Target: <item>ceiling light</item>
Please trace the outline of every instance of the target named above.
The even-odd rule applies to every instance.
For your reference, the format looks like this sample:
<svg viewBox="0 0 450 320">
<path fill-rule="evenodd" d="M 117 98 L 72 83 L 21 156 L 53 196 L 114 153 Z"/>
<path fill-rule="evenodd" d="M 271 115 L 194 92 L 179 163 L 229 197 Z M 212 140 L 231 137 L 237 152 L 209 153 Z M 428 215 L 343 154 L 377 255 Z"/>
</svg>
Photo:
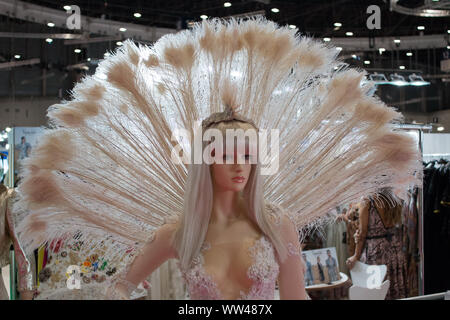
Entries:
<svg viewBox="0 0 450 320">
<path fill-rule="evenodd" d="M 122 27 L 118 29 L 120 30 L 118 31 L 125 32 L 127 29 L 123 27 Z"/>
<path fill-rule="evenodd" d="M 352 57 L 353 59 L 357 59 L 357 55 L 353 54 Z"/>
<path fill-rule="evenodd" d="M 87 61 L 91 61 L 91 58 L 87 58 Z"/>
<path fill-rule="evenodd" d="M 201 15 L 200 18 L 204 20 L 208 18 L 208 16 L 206 15 Z"/>
<path fill-rule="evenodd" d="M 66 4 L 63 8 L 67 11 L 71 10 L 71 6 L 67 5 Z"/>
<path fill-rule="evenodd" d="M 450 50 L 450 46 L 449 44 L 446 48 Z"/>
<path fill-rule="evenodd" d="M 401 40 L 399 39 L 394 39 L 394 43 L 398 43 L 396 44 L 401 43 Z"/>
<path fill-rule="evenodd" d="M 328 37 L 324 37 L 326 38 L 323 38 L 323 41 L 328 42 L 332 40 Z"/>
<path fill-rule="evenodd" d="M 418 26 L 417 29 L 420 30 L 425 30 L 425 26 Z"/>
<path fill-rule="evenodd" d="M 136 18 L 140 18 L 142 16 L 141 13 L 136 13 L 138 12 L 134 13 L 134 17 Z"/>
<path fill-rule="evenodd" d="M 365 59 L 364 64 L 369 65 L 371 63 L 370 60 L 366 60 Z"/>
<path fill-rule="evenodd" d="M 50 44 L 51 43 L 53 42 L 53 39 L 49 38 L 48 39 L 47 37 L 46 42 Z"/>
<path fill-rule="evenodd" d="M 384 48 L 379 48 L 379 53 L 381 54 L 387 50 Z"/>
<path fill-rule="evenodd" d="M 443 131 L 444 129 L 444 127 L 443 126 L 439 126 L 438 128 L 437 126 L 437 131 Z"/>
<path fill-rule="evenodd" d="M 406 67 L 402 65 L 398 67 L 400 68 L 398 69 L 404 70 L 405 68 Z"/>
<path fill-rule="evenodd" d="M 289 25 L 290 30 L 291 29 L 295 29 L 296 27 L 296 25 Z"/>
<path fill-rule="evenodd" d="M 15 55 L 14 58 L 19 59 L 21 58 L 21 55 Z"/>
<path fill-rule="evenodd" d="M 450 29 L 446 31 L 448 32 L 446 33 L 450 34 Z"/>
<path fill-rule="evenodd" d="M 353 32 L 346 32 L 346 36 L 353 36 Z"/>
<path fill-rule="evenodd" d="M 335 25 L 333 26 L 337 27 L 341 27 L 342 25 L 342 23 L 337 22 L 333 24 Z"/>
<path fill-rule="evenodd" d="M 412 52 L 408 52 L 407 51 L 406 56 L 411 56 L 414 54 Z"/>
<path fill-rule="evenodd" d="M 77 48 L 77 49 L 74 50 L 75 53 L 81 53 L 81 50 Z"/>
<path fill-rule="evenodd" d="M 271 11 L 275 13 L 279 13 L 277 12 L 281 11 L 277 8 L 272 8 Z"/>
<path fill-rule="evenodd" d="M 50 22 L 46 25 L 49 27 L 53 27 L 56 25 L 54 23 Z"/>
<path fill-rule="evenodd" d="M 121 46 L 124 44 L 120 41 L 119 41 L 117 42 L 116 43 L 117 46 Z"/>
<path fill-rule="evenodd" d="M 224 5 L 224 7 L 231 7 L 232 4 L 229 2 L 225 2 Z"/>
</svg>

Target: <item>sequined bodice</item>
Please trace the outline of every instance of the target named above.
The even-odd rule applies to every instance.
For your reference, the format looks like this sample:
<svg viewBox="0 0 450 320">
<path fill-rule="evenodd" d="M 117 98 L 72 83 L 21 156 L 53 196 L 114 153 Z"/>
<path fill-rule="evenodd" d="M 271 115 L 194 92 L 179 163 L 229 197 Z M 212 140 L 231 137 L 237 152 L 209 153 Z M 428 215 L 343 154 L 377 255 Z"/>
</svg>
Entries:
<svg viewBox="0 0 450 320">
<path fill-rule="evenodd" d="M 252 280 L 252 284 L 248 292 L 240 291 L 240 299 L 249 300 L 255 300 L 274 299 L 275 285 L 279 271 L 279 267 L 275 255 L 275 251 L 270 241 L 264 235 L 248 249 L 252 262 L 247 271 L 247 277 Z M 191 299 L 206 300 L 224 299 L 222 294 L 212 276 L 207 273 L 204 267 L 204 261 L 203 252 L 210 249 L 210 243 L 204 242 L 200 254 L 194 260 L 191 266 L 188 270 L 182 270 L 182 275 L 186 282 L 189 293 Z"/>
</svg>

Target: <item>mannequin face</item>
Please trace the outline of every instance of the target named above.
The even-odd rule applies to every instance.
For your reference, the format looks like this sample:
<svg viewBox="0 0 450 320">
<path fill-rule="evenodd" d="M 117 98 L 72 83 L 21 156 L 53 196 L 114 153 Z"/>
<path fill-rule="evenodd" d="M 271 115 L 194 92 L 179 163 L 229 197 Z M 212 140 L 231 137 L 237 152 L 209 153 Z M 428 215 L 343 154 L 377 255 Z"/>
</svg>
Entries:
<svg viewBox="0 0 450 320">
<path fill-rule="evenodd" d="M 249 178 L 252 166 L 249 162 L 248 148 L 244 153 L 240 154 L 237 152 L 237 148 L 235 148 L 234 152 L 228 153 L 225 150 L 218 156 L 222 156 L 224 164 L 219 164 L 215 163 L 211 165 L 211 173 L 215 190 L 222 191 L 231 191 L 238 192 L 244 190 Z M 230 161 L 230 159 L 234 159 L 233 163 L 227 164 L 226 161 Z M 239 162 L 246 162 L 244 163 L 238 163 L 238 159 L 243 159 Z"/>
</svg>

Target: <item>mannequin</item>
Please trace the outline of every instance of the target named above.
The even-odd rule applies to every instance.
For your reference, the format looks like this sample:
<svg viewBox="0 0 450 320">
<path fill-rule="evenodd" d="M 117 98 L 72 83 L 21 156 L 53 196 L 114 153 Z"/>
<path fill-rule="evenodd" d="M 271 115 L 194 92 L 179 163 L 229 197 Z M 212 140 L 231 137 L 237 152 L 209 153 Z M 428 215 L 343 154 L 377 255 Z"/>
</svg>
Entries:
<svg viewBox="0 0 450 320">
<path fill-rule="evenodd" d="M 15 230 L 16 218 L 12 213 L 12 203 L 17 192 L 12 188 L 8 188 L 1 184 L 0 185 L 0 269 L 10 263 L 9 258 L 11 244 L 14 244 L 14 252 L 18 270 L 18 290 L 20 293 L 20 300 L 29 300 L 33 299 L 34 289 L 35 291 L 34 284 L 33 273 L 31 264 L 22 249 L 17 238 Z M 0 300 L 8 300 L 7 290 L 0 275 Z"/>
<path fill-rule="evenodd" d="M 212 194 L 212 207 L 209 219 L 206 224 L 206 233 L 201 252 L 202 263 L 199 271 L 206 273 L 204 278 L 192 278 L 189 272 L 192 269 L 181 267 L 191 295 L 197 299 L 208 299 L 215 298 L 226 299 L 249 298 L 258 299 L 273 298 L 275 283 L 267 284 L 254 283 L 262 280 L 249 278 L 252 269 L 257 271 L 255 257 L 251 252 L 263 250 L 256 244 L 264 240 L 269 246 L 269 259 L 275 252 L 273 265 L 268 264 L 278 279 L 281 299 L 307 299 L 304 284 L 304 264 L 302 259 L 298 233 L 293 223 L 287 217 L 280 217 L 282 222 L 277 225 L 274 219 L 268 221 L 275 235 L 279 237 L 282 248 L 277 253 L 269 239 L 249 212 L 248 203 L 250 192 L 247 187 L 249 179 L 257 180 L 257 166 L 250 163 L 249 158 L 253 157 L 246 143 L 245 154 L 240 153 L 237 146 L 230 153 L 226 149 L 216 152 L 213 148 L 212 157 L 222 157 L 224 164 L 199 165 L 209 167 L 211 188 L 208 184 L 201 192 Z M 145 246 L 142 252 L 134 261 L 115 286 L 116 293 L 109 290 L 109 297 L 127 299 L 138 284 L 170 257 L 180 259 L 176 236 L 182 237 L 183 216 L 180 221 L 166 225 L 158 231 L 153 241 Z M 226 121 L 215 123 L 211 127 L 219 128 L 223 133 L 228 129 L 258 130 L 252 124 L 238 120 Z M 210 290 L 202 293 L 196 292 L 199 282 L 203 284 L 206 278 Z M 191 185 L 187 194 L 201 186 Z M 232 164 L 225 163 L 228 159 L 232 159 Z M 189 170 L 189 176 L 194 175 L 193 170 Z M 187 233 L 193 232 L 187 228 Z"/>
</svg>

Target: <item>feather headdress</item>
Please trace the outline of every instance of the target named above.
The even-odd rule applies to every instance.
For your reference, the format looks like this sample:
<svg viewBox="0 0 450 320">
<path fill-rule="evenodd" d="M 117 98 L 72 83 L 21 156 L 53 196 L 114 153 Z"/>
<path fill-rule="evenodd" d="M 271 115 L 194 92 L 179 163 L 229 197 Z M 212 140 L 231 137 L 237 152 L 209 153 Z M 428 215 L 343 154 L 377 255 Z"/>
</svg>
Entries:
<svg viewBox="0 0 450 320">
<path fill-rule="evenodd" d="M 194 29 L 164 36 L 150 47 L 127 41 L 117 52 L 101 62 L 94 75 L 85 77 L 73 90 L 71 100 L 52 106 L 47 113 L 54 127 L 46 130 L 41 143 L 26 162 L 23 182 L 20 186 L 21 198 L 18 204 L 31 212 L 19 227 L 24 248 L 30 251 L 43 242 L 82 230 L 84 241 L 94 246 L 101 241 L 114 241 L 119 247 L 110 252 L 111 257 L 122 257 L 129 246 L 139 249 L 143 243 L 151 240 L 155 230 L 170 221 L 176 220 L 183 211 L 183 195 L 187 174 L 186 164 L 173 163 L 170 152 L 179 142 L 171 137 L 174 130 L 184 128 L 193 134 L 196 122 L 218 113 L 202 124 L 206 127 L 218 121 L 236 119 L 252 123 L 259 129 L 279 129 L 279 171 L 265 177 L 264 194 L 266 201 L 284 209 L 299 229 L 315 221 L 337 206 L 373 193 L 380 187 L 391 186 L 406 192 L 408 186 L 419 183 L 421 164 L 414 140 L 405 133 L 395 131 L 393 123 L 401 118 L 401 114 L 388 107 L 371 94 L 373 84 L 365 80 L 365 71 L 348 68 L 336 59 L 337 50 L 312 39 L 298 34 L 293 30 L 262 19 L 224 22 L 216 19 L 197 25 Z M 183 144 L 183 152 L 189 152 L 190 142 Z"/>
</svg>

